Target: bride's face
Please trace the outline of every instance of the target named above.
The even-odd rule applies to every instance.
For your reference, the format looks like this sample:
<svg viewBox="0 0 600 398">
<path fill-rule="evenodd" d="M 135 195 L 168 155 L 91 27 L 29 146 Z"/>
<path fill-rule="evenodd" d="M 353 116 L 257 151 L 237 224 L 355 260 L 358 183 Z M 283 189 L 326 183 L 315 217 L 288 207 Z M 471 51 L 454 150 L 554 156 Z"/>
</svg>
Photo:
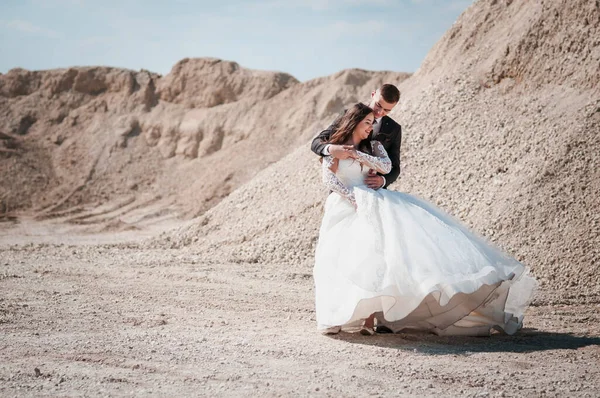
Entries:
<svg viewBox="0 0 600 398">
<path fill-rule="evenodd" d="M 367 139 L 373 128 L 374 115 L 371 113 L 365 117 L 362 121 L 358 123 L 353 132 L 353 134 L 361 140 Z"/>
</svg>

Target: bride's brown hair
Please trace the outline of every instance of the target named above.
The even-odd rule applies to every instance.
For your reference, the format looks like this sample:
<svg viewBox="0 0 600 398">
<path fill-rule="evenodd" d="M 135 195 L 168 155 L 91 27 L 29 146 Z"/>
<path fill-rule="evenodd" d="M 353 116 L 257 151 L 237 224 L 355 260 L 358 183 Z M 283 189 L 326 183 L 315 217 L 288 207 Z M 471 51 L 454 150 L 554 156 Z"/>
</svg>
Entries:
<svg viewBox="0 0 600 398">
<path fill-rule="evenodd" d="M 355 128 L 359 123 L 373 111 L 370 107 L 362 103 L 357 103 L 347 110 L 340 120 L 339 125 L 330 137 L 328 141 L 329 144 L 345 144 L 350 141 Z M 370 143 L 371 134 L 368 138 L 360 142 L 357 149 L 368 154 L 372 154 Z"/>
</svg>

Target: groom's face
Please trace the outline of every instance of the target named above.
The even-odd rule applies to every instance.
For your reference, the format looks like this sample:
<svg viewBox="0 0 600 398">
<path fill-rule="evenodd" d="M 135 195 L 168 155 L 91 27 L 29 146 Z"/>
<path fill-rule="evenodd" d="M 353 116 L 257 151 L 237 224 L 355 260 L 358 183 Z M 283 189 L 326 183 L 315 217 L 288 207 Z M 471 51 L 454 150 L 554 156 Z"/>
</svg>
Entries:
<svg viewBox="0 0 600 398">
<path fill-rule="evenodd" d="M 378 119 L 388 114 L 394 107 L 397 103 L 390 103 L 386 101 L 380 94 L 379 90 L 372 93 L 372 99 L 369 105 L 373 110 L 374 118 Z"/>
</svg>

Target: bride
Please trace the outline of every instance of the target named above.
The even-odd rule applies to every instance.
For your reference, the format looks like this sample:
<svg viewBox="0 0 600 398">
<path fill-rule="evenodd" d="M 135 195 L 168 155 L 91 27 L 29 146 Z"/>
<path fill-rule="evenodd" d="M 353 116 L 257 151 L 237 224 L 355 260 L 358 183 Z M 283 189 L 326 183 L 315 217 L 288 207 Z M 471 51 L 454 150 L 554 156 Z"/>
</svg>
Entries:
<svg viewBox="0 0 600 398">
<path fill-rule="evenodd" d="M 381 143 L 369 140 L 374 118 L 371 107 L 358 103 L 348 110 L 328 143 L 345 145 L 351 152 L 350 158 L 341 160 L 325 155 L 322 166 L 324 184 L 332 191 L 326 201 L 315 257 L 314 274 L 318 330 L 329 335 L 343 330 L 360 330 L 361 334 L 372 335 L 376 313 L 379 326 L 384 326 L 395 332 L 408 328 L 431 331 L 440 335 L 489 335 L 493 328 L 512 335 L 522 326 L 523 314 L 534 292 L 536 281 L 527 275 L 528 270 L 523 264 L 508 256 L 434 206 L 412 195 L 381 189 L 376 191 L 366 187 L 363 181 L 370 170 L 385 174 L 390 171 L 391 162 Z"/>
</svg>

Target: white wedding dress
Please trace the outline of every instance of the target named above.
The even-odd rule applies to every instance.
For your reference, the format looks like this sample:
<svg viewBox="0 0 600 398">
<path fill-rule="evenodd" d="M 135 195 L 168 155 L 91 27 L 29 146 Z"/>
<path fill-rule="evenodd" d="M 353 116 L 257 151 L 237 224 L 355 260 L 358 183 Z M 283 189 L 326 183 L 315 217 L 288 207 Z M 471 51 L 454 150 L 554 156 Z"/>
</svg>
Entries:
<svg viewBox="0 0 600 398">
<path fill-rule="evenodd" d="M 361 160 L 340 160 L 335 174 L 330 168 L 333 162 L 331 157 L 323 157 L 323 181 L 332 192 L 327 199 L 316 252 L 314 272 L 317 323 L 320 330 L 341 325 L 343 330 L 350 330 L 360 326 L 370 314 L 377 313 L 377 323 L 388 327 L 396 332 L 406 328 L 428 330 L 441 335 L 489 335 L 493 328 L 512 334 L 522 327 L 523 314 L 531 299 L 537 284 L 524 265 L 504 253 L 431 204 L 412 195 L 383 189 L 373 190 L 364 186 L 364 178 L 370 168 L 389 170 L 390 162 L 381 144 L 373 142 L 373 157 L 359 152 Z"/>
</svg>

